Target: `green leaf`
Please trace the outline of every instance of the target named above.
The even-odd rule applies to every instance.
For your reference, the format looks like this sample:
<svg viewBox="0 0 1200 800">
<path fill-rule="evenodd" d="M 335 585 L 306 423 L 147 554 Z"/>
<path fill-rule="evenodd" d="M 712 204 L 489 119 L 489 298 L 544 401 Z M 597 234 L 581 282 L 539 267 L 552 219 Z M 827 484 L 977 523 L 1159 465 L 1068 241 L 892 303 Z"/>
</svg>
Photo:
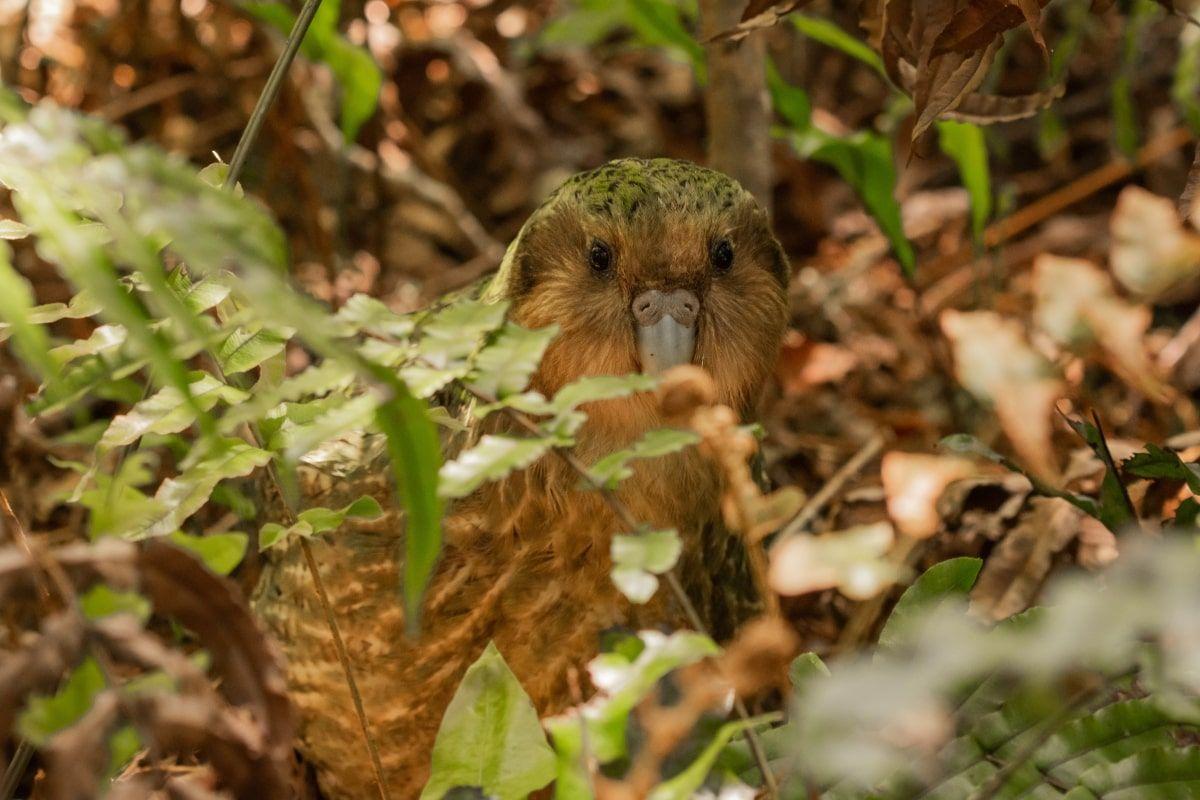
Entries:
<svg viewBox="0 0 1200 800">
<path fill-rule="evenodd" d="M 638 634 L 646 645 L 633 661 L 620 653 L 604 653 L 589 664 L 589 673 L 600 692 L 580 710 L 581 715 L 573 713 L 547 719 L 546 723 L 552 734 L 560 765 L 560 777 L 565 767 L 570 780 L 569 765 L 583 755 L 582 725 L 586 724 L 588 753 L 603 765 L 624 756 L 627 751 L 626 736 L 629 714 L 666 674 L 678 668 L 718 654 L 721 650 L 707 636 L 689 631 L 676 632 L 668 636 L 654 631 L 644 631 Z"/>
<path fill-rule="evenodd" d="M 241 562 L 245 554 L 249 539 L 247 534 L 239 532 L 228 532 L 195 536 L 180 531 L 170 534 L 170 541 L 181 548 L 189 551 L 201 559 L 208 569 L 219 575 L 229 575 Z"/>
<path fill-rule="evenodd" d="M 615 489 L 619 483 L 633 475 L 633 470 L 630 464 L 633 460 L 659 457 L 678 452 L 692 445 L 699 443 L 700 437 L 692 431 L 664 428 L 649 431 L 636 443 L 630 448 L 612 453 L 600 459 L 589 470 L 589 476 L 597 485 Z"/>
<path fill-rule="evenodd" d="M 532 375 L 536 370 L 547 348 L 558 332 L 557 326 L 534 330 L 529 330 L 507 322 L 495 340 L 481 351 L 475 360 L 475 371 L 471 379 L 472 387 L 488 396 L 500 398 L 520 392 L 525 389 Z"/>
<path fill-rule="evenodd" d="M 216 355 L 222 369 L 227 375 L 236 374 L 250 370 L 282 352 L 291 334 L 264 329 L 252 333 L 244 328 L 238 328 L 225 339 L 217 350 Z"/>
<path fill-rule="evenodd" d="M 412 333 L 415 323 L 411 316 L 398 314 L 390 309 L 381 301 L 367 294 L 358 293 L 350 297 L 337 312 L 335 319 L 344 324 L 353 332 L 363 332 L 391 338 L 403 338 Z"/>
<path fill-rule="evenodd" d="M 612 578 L 623 594 L 634 603 L 645 603 L 653 596 L 658 586 L 656 575 L 664 574 L 674 567 L 682 550 L 682 544 L 677 533 L 674 529 L 641 532 L 637 535 L 614 535 L 611 546 L 611 556 L 613 564 Z"/>
<path fill-rule="evenodd" d="M 945 560 L 932 566 L 916 579 L 904 592 L 889 616 L 879 636 L 879 645 L 884 648 L 897 647 L 903 640 L 904 632 L 917 615 L 950 598 L 965 598 L 974 584 L 982 567 L 982 559 L 962 557 Z"/>
<path fill-rule="evenodd" d="M 338 510 L 317 507 L 305 510 L 299 514 L 295 523 L 286 528 L 276 523 L 269 523 L 262 526 L 259 537 L 259 547 L 261 551 L 293 537 L 302 537 L 307 538 L 334 530 L 340 527 L 347 518 L 377 518 L 383 513 L 380 505 L 373 497 L 363 496 L 352 503 Z"/>
<path fill-rule="evenodd" d="M 444 715 L 433 749 L 431 778 L 420 795 L 422 800 L 437 800 L 454 787 L 479 787 L 485 796 L 508 800 L 523 800 L 531 793 L 547 785 L 554 777 L 554 755 L 547 743 L 532 703 L 494 644 L 490 642 L 484 652 L 467 671 Z"/>
<path fill-rule="evenodd" d="M 223 480 L 247 475 L 272 460 L 270 453 L 235 439 L 217 440 L 208 447 L 202 446 L 196 451 L 197 459 L 179 475 L 163 481 L 155 494 L 153 512 L 144 518 L 131 520 L 117 531 L 126 538 L 135 540 L 171 534 L 179 529 L 183 522 L 203 506 L 218 483 Z"/>
<path fill-rule="evenodd" d="M 1200 496 L 1200 466 L 1183 462 L 1177 453 L 1149 443 L 1145 452 L 1136 453 L 1122 463 L 1121 468 L 1125 472 L 1143 478 L 1163 478 L 1184 481 L 1192 493 Z"/>
<path fill-rule="evenodd" d="M 777 715 L 767 715 L 763 717 L 728 722 L 721 726 L 705 746 L 698 756 L 686 767 L 670 778 L 657 785 L 648 795 L 648 800 L 688 800 L 699 790 L 722 751 L 734 736 L 745 730 L 767 722 Z"/>
<path fill-rule="evenodd" d="M 1200 503 L 1194 498 L 1187 498 L 1179 504 L 1173 523 L 1175 527 L 1184 529 L 1200 527 L 1197 520 L 1200 519 Z"/>
<path fill-rule="evenodd" d="M 402 590 L 405 603 L 406 627 L 411 635 L 419 630 L 421 601 L 441 549 L 443 504 L 438 492 L 438 476 L 442 463 L 438 433 L 426 414 L 427 407 L 413 396 L 404 385 L 384 369 L 376 375 L 379 380 L 390 387 L 393 396 L 377 408 L 376 423 L 386 436 L 396 491 L 401 505 L 406 511 L 404 570 Z"/>
<path fill-rule="evenodd" d="M 951 121 L 942 121 L 937 124 L 941 149 L 956 162 L 961 179 L 970 199 L 973 236 L 977 247 L 983 248 L 984 243 L 984 230 L 992 212 L 992 194 L 987 147 L 983 131 L 978 125 Z"/>
<path fill-rule="evenodd" d="M 795 28 L 803 35 L 820 43 L 833 48 L 869 66 L 882 76 L 886 77 L 886 72 L 881 57 L 869 46 L 828 19 L 800 14 L 791 14 L 791 19 Z"/>
<path fill-rule="evenodd" d="M 9 248 L 0 242 L 0 321 L 4 322 L 14 337 L 17 354 L 44 378 L 54 375 L 58 369 L 58 365 L 50 354 L 50 342 L 46 330 L 30 321 L 30 314 L 35 309 L 33 293 L 28 283 L 11 264 Z"/>
<path fill-rule="evenodd" d="M 809 652 L 800 654 L 791 663 L 789 667 L 789 679 L 795 693 L 806 684 L 816 678 L 827 677 L 831 674 L 828 668 L 819 656 L 814 653 Z"/>
<path fill-rule="evenodd" d="M 705 82 L 705 55 L 703 49 L 692 34 L 685 28 L 677 4 L 668 0 L 625 0 L 626 14 L 625 21 L 635 32 L 642 43 L 652 46 L 662 46 L 676 51 L 685 56 L 692 65 L 701 83 Z"/>
<path fill-rule="evenodd" d="M 551 404 L 552 413 L 561 413 L 575 408 L 583 403 L 627 397 L 639 393 L 652 391 L 658 386 L 658 379 L 650 375 L 636 374 L 626 375 L 601 375 L 584 377 L 568 384 L 558 391 Z"/>
<path fill-rule="evenodd" d="M 346 141 L 354 141 L 361 126 L 374 115 L 382 82 L 382 74 L 369 52 L 353 45 L 337 33 L 337 25 L 340 13 L 340 0 L 324 0 L 318 9 L 302 44 L 302 51 L 307 58 L 325 63 L 333 73 L 342 91 L 340 126 Z M 293 13 L 283 4 L 275 2 L 248 2 L 243 5 L 253 14 L 286 34 L 290 32 L 295 20 Z"/>
<path fill-rule="evenodd" d="M 151 608 L 150 601 L 136 592 L 128 591 L 115 591 L 105 583 L 97 583 L 79 597 L 81 611 L 88 619 L 95 620 L 117 613 L 128 613 L 134 615 L 143 625 L 150 616 Z"/>
<path fill-rule="evenodd" d="M 105 681 L 99 665 L 89 656 L 74 668 L 59 691 L 52 696 L 38 695 L 30 697 L 25 710 L 19 715 L 16 727 L 21 736 L 37 746 L 45 745 L 53 735 L 79 721 L 91 707 L 96 697 L 105 687 Z"/>
<path fill-rule="evenodd" d="M 458 458 L 442 465 L 439 475 L 438 493 L 443 498 L 464 498 L 484 483 L 502 478 L 513 471 L 527 467 L 557 443 L 552 437 L 524 438 L 489 434 L 482 437 L 477 445 L 461 454 Z"/>
<path fill-rule="evenodd" d="M 131 444 L 147 434 L 167 434 L 180 432 L 191 426 L 196 421 L 193 409 L 186 404 L 183 395 L 173 387 L 166 387 L 154 395 L 136 404 L 129 412 L 114 417 L 99 442 L 100 449 L 106 449 Z M 220 402 L 235 405 L 249 398 L 248 394 L 225 383 L 207 372 L 190 372 L 189 390 L 196 404 L 205 411 L 209 411 Z"/>
<path fill-rule="evenodd" d="M 508 303 L 488 303 L 477 300 L 467 299 L 435 311 L 420 325 L 419 332 L 421 337 L 418 346 L 419 355 L 435 369 L 446 369 L 464 361 L 477 351 L 485 334 L 491 333 L 503 324 L 508 308 Z"/>
<path fill-rule="evenodd" d="M 1093 451 L 1105 466 L 1105 472 L 1100 489 L 1100 499 L 1097 518 L 1116 534 L 1124 527 L 1137 522 L 1136 512 L 1121 480 L 1120 473 L 1108 447 L 1103 431 L 1099 427 L 1081 419 L 1066 418 L 1068 423 Z"/>
<path fill-rule="evenodd" d="M 70 362 L 83 357 L 99 355 L 119 348 L 126 341 L 126 330 L 120 325 L 100 325 L 85 339 L 77 340 L 54 348 L 50 351 L 50 355 L 60 368 Z"/>
<path fill-rule="evenodd" d="M 915 273 L 915 251 L 904 233 L 900 208 L 894 196 L 896 179 L 892 146 L 888 139 L 869 131 L 860 131 L 844 137 L 833 136 L 812 125 L 810 101 L 804 91 L 788 84 L 773 63 L 767 62 L 767 81 L 773 104 L 790 127 L 783 134 L 801 158 L 812 159 L 833 167 L 856 192 L 889 241 L 895 255 L 908 276 Z"/>
<path fill-rule="evenodd" d="M 1101 764 L 1087 771 L 1080 779 L 1081 785 L 1067 793 L 1064 800 L 1088 800 L 1095 798 L 1118 800 L 1179 800 L 1200 796 L 1200 748 L 1193 747 L 1187 748 L 1165 747 L 1148 750 L 1129 757 L 1115 764 Z"/>
<path fill-rule="evenodd" d="M 366 393 L 342 402 L 330 403 L 331 408 L 310 421 L 285 428 L 283 434 L 284 458 L 290 462 L 295 462 L 324 443 L 350 430 L 366 429 L 377 414 L 377 408 L 380 404 L 379 398 L 373 393 Z"/>
</svg>

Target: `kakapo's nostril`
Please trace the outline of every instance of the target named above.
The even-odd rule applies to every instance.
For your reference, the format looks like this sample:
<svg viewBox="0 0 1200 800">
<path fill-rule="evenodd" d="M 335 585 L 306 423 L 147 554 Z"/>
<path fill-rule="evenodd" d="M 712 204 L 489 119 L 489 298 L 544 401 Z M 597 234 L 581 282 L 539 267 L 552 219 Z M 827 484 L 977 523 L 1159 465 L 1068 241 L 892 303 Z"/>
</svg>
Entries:
<svg viewBox="0 0 1200 800">
<path fill-rule="evenodd" d="M 664 315 L 668 315 L 683 327 L 692 327 L 695 323 L 699 310 L 699 301 L 695 294 L 685 289 L 678 289 L 668 292 L 652 289 L 638 294 L 630 307 L 637 323 L 642 326 L 650 326 L 659 322 Z"/>
<path fill-rule="evenodd" d="M 695 324 L 699 309 L 699 301 L 695 294 L 685 289 L 677 289 L 665 295 L 664 312 L 669 314 L 680 324 L 686 327 L 691 327 Z"/>
<path fill-rule="evenodd" d="M 631 307 L 636 322 L 642 326 L 652 326 L 660 320 L 665 310 L 664 305 L 667 296 L 658 290 L 652 289 L 643 292 L 636 296 Z"/>
</svg>

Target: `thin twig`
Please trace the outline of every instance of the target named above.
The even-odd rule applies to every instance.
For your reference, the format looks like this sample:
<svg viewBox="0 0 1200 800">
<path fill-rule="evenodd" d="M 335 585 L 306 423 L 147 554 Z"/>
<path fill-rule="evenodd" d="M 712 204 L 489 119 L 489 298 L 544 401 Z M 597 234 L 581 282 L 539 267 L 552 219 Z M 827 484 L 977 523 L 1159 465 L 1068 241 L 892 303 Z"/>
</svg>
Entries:
<svg viewBox="0 0 1200 800">
<path fill-rule="evenodd" d="M 846 483 L 865 467 L 867 463 L 877 456 L 888 440 L 884 433 L 877 432 L 815 493 L 779 535 L 779 540 L 787 539 L 806 530 L 824 506 L 840 492 Z"/>
<path fill-rule="evenodd" d="M 320 5 L 321 0 L 306 0 L 290 32 L 283 51 L 275 63 L 233 154 L 224 186 L 228 189 L 236 185 L 250 150 L 258 136 L 266 116 L 278 95 L 287 72 Z M 390 800 L 378 747 L 367 717 L 364 705 L 334 610 L 328 596 L 316 559 L 308 542 L 301 539 L 300 546 L 317 594 L 352 701 L 368 752 L 377 789 L 382 800 Z M 284 490 L 274 466 L 269 464 L 266 470 L 285 512 L 285 520 L 289 526 L 296 521 L 297 516 Z M 253 425 L 246 425 L 250 440 L 261 448 L 262 437 Z"/>
<path fill-rule="evenodd" d="M 237 182 L 249 153 L 260 131 L 266 116 L 281 88 L 286 74 L 300 47 L 306 33 L 322 0 L 306 0 L 287 39 L 283 52 L 274 65 L 261 94 L 233 154 L 224 186 L 229 189 Z"/>
<path fill-rule="evenodd" d="M 7 764 L 0 782 L 0 800 L 12 800 L 34 754 L 36 748 L 27 740 L 22 738 L 17 741 L 17 746 L 11 761 Z M 11 506 L 5 493 L 0 489 L 0 508 L 12 521 L 12 538 L 23 549 L 32 561 L 35 555 L 21 529 L 20 522 Z M 41 573 L 35 571 L 34 580 L 40 599 L 44 604 L 48 604 L 50 600 L 49 592 L 43 581 Z M 0 532 L 6 529 L 2 515 L 0 515 Z"/>
<path fill-rule="evenodd" d="M 553 451 L 565 464 L 589 485 L 592 490 L 598 493 L 623 526 L 632 534 L 636 534 L 641 527 L 632 513 L 612 489 L 595 481 L 587 468 L 569 448 L 555 447 Z M 673 597 L 694 630 L 712 637 L 673 568 L 663 575 Z M 744 737 L 766 784 L 767 798 L 778 797 L 778 783 L 771 769 L 760 739 L 752 727 L 746 727 L 743 732 Z M 526 431 L 534 435 L 541 436 L 542 432 L 537 423 L 524 413 L 504 406 L 501 411 L 511 420 Z M 488 405 L 498 402 L 496 397 L 465 384 L 460 384 L 477 399 Z M 734 709 L 739 719 L 746 722 L 751 718 L 748 710 L 740 698 L 735 698 Z"/>
</svg>

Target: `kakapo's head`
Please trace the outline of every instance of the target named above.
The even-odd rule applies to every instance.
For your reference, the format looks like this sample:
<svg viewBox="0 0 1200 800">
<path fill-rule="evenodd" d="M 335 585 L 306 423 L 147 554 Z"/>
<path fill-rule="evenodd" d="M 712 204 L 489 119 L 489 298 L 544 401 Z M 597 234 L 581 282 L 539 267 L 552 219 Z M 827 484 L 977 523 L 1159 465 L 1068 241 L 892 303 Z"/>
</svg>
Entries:
<svg viewBox="0 0 1200 800">
<path fill-rule="evenodd" d="M 498 288 L 510 299 L 512 320 L 528 328 L 557 325 L 561 331 L 544 358 L 534 386 L 547 395 L 582 375 L 660 372 L 678 364 L 695 363 L 712 373 L 722 402 L 748 412 L 775 361 L 786 321 L 788 265 L 761 206 L 736 181 L 718 172 L 683 161 L 664 159 L 622 159 L 568 179 L 528 221 L 506 257 Z"/>
</svg>

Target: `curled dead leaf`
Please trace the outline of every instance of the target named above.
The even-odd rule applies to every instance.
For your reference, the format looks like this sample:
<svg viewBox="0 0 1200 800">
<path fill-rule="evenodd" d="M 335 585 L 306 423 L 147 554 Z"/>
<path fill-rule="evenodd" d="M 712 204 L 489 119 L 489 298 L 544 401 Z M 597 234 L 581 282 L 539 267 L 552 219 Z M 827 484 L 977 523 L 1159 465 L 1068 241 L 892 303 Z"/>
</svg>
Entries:
<svg viewBox="0 0 1200 800">
<path fill-rule="evenodd" d="M 1033 604 L 1052 567 L 1054 557 L 1081 533 L 1085 519 L 1092 519 L 1066 501 L 1056 498 L 1033 497 L 1028 502 L 1016 526 L 1011 529 L 985 562 L 982 572 L 971 594 L 971 607 L 974 614 L 990 620 L 1002 620 L 1022 611 Z"/>
<path fill-rule="evenodd" d="M 784 0 L 777 2 L 770 0 L 750 0 L 747 5 L 737 26 L 719 33 L 707 39 L 705 43 L 721 41 L 739 41 L 755 30 L 772 27 L 788 14 L 808 4 L 812 0 Z"/>
<path fill-rule="evenodd" d="M 1183 227 L 1172 201 L 1131 185 L 1121 192 L 1110 223 L 1112 239 L 1110 262 L 1114 276 L 1128 290 L 1149 301 L 1182 299 L 1183 294 L 1194 293 L 1200 273 L 1200 235 Z"/>
<path fill-rule="evenodd" d="M 1125 381 L 1157 402 L 1166 403 L 1172 396 L 1172 390 L 1163 380 L 1147 349 L 1145 337 L 1151 322 L 1151 309 L 1127 301 L 1117 295 L 1110 276 L 1088 261 L 1044 254 L 1037 258 L 1034 265 L 1035 320 L 1038 326 L 1060 344 L 1079 350 L 1090 345 L 1098 347 L 1111 368 Z"/>
<path fill-rule="evenodd" d="M 772 547 L 769 575 L 770 587 L 783 596 L 791 596 L 837 588 L 848 597 L 858 600 L 870 598 L 891 585 L 903 575 L 901 567 L 885 558 L 896 538 L 891 523 L 879 522 L 819 536 L 803 534 L 790 537 Z"/>
<path fill-rule="evenodd" d="M 1066 389 L 1050 363 L 1030 346 L 1020 323 L 991 312 L 960 312 L 949 310 L 940 315 L 940 324 L 953 349 L 956 376 L 961 384 L 978 399 L 993 404 L 1002 427 L 1023 462 L 1037 475 L 1052 481 L 1058 471 L 1050 445 L 1054 405 Z"/>
<path fill-rule="evenodd" d="M 888 513 L 899 531 L 905 535 L 919 539 L 927 538 L 937 532 L 942 523 L 936 505 L 944 490 L 954 481 L 974 475 L 978 468 L 970 461 L 959 457 L 907 453 L 894 451 L 883 455 L 881 472 Z"/>
</svg>

